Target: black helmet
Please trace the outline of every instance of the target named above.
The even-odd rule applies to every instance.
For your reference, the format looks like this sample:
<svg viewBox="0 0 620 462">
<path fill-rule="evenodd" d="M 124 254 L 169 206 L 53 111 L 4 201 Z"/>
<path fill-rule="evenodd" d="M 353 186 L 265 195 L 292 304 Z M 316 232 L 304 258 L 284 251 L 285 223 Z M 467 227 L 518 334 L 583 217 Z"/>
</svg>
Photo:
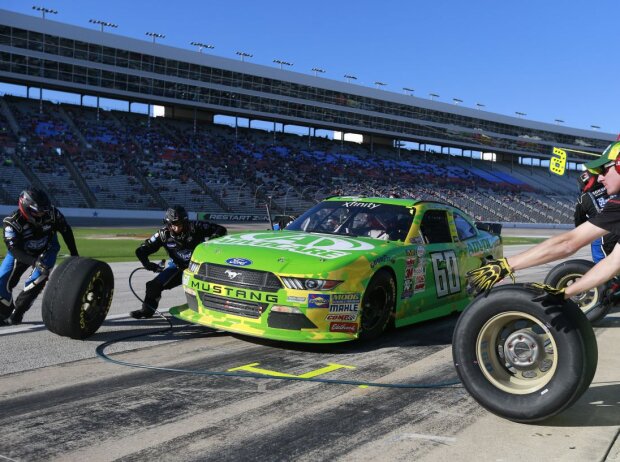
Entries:
<svg viewBox="0 0 620 462">
<path fill-rule="evenodd" d="M 35 225 L 42 225 L 50 216 L 52 206 L 49 198 L 45 192 L 36 188 L 30 188 L 21 192 L 18 202 L 19 211 L 27 221 Z"/>
<path fill-rule="evenodd" d="M 188 231 L 189 217 L 187 212 L 184 207 L 179 205 L 176 205 L 167 209 L 164 221 L 173 238 L 183 238 Z M 176 233 L 172 231 L 171 225 L 182 225 L 183 227 L 181 233 Z"/>
</svg>

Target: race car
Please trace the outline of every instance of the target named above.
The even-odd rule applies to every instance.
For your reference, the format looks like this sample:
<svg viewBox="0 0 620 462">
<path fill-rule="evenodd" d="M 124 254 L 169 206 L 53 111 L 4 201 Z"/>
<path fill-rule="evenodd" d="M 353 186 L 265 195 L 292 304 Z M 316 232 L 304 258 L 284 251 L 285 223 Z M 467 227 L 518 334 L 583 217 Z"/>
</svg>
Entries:
<svg viewBox="0 0 620 462">
<path fill-rule="evenodd" d="M 467 214 L 455 207 L 438 202 L 409 199 L 358 197 L 332 197 L 316 205 L 279 231 L 241 232 L 205 242 L 196 248 L 182 280 L 188 304 L 173 308 L 169 311 L 178 318 L 224 331 L 282 341 L 324 343 L 375 338 L 389 325 L 404 326 L 461 311 L 471 300 L 466 291 L 465 274 L 488 260 L 502 257 L 503 249 L 500 235 L 489 232 L 491 226 L 477 226 Z"/>
</svg>

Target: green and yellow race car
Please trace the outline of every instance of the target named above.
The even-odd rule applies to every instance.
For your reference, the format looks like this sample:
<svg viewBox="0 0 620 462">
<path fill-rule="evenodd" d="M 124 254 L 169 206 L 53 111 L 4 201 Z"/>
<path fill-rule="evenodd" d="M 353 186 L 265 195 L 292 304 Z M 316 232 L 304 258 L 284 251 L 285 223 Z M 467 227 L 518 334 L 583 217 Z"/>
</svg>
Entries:
<svg viewBox="0 0 620 462">
<path fill-rule="evenodd" d="M 173 308 L 169 311 L 180 319 L 230 332 L 283 341 L 325 343 L 374 338 L 382 333 L 390 323 L 403 326 L 450 314 L 464 309 L 471 299 L 466 292 L 465 272 L 480 266 L 485 259 L 502 257 L 501 236 L 490 232 L 491 226 L 478 226 L 460 209 L 443 203 L 410 199 L 345 197 L 334 197 L 317 204 L 280 231 L 244 232 L 225 236 L 202 244 L 195 249 L 188 269 L 184 272 L 183 285 L 188 304 Z"/>
</svg>

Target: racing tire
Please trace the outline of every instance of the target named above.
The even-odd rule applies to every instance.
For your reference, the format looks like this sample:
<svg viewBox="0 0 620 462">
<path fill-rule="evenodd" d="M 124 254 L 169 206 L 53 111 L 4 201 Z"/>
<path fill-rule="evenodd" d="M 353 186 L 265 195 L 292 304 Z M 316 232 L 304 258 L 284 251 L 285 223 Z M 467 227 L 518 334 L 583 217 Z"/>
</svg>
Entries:
<svg viewBox="0 0 620 462">
<path fill-rule="evenodd" d="M 396 296 L 396 286 L 393 277 L 387 270 L 381 270 L 373 276 L 366 289 L 363 296 L 361 306 L 361 311 L 360 330 L 358 338 L 362 340 L 368 340 L 373 339 L 381 335 L 386 329 L 394 311 Z"/>
<path fill-rule="evenodd" d="M 50 331 L 58 335 L 78 339 L 83 339 L 87 338 L 96 332 L 105 320 L 111 304 L 114 288 L 114 278 L 110 266 L 105 262 L 83 257 L 72 257 L 52 272 L 42 302 L 42 314 L 43 322 Z"/>
<path fill-rule="evenodd" d="M 487 297 L 479 296 L 464 311 L 457 322 L 453 336 L 453 360 L 458 375 L 465 388 L 478 403 L 494 414 L 516 422 L 529 423 L 544 420 L 563 411 L 579 399 L 589 386 L 595 374 L 598 358 L 597 343 L 591 324 L 577 305 L 569 299 L 561 305 L 542 304 L 531 300 L 545 292 L 520 284 L 495 288 Z"/>
<path fill-rule="evenodd" d="M 595 265 L 592 261 L 581 259 L 574 259 L 559 264 L 552 268 L 546 277 L 544 283 L 559 288 L 565 288 L 581 277 Z M 612 308 L 612 304 L 608 303 L 602 303 L 603 296 L 608 287 L 606 283 L 588 291 L 577 295 L 571 298 L 581 309 L 592 324 L 604 318 Z"/>
</svg>

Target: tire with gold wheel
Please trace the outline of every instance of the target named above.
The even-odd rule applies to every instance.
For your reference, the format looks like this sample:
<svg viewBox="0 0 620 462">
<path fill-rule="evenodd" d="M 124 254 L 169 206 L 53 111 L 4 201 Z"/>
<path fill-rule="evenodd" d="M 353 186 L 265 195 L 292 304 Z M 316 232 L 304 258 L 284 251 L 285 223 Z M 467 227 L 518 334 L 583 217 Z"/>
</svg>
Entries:
<svg viewBox="0 0 620 462">
<path fill-rule="evenodd" d="M 458 374 L 464 386 L 474 399 L 492 413 L 516 422 L 534 422 L 546 419 L 561 412 L 575 402 L 589 386 L 594 376 L 597 364 L 597 348 L 596 339 L 590 323 L 577 305 L 569 299 L 560 305 L 544 304 L 532 300 L 544 292 L 523 284 L 515 284 L 494 288 L 487 297 L 478 296 L 462 313 L 456 325 L 453 337 L 453 359 Z"/>
</svg>

